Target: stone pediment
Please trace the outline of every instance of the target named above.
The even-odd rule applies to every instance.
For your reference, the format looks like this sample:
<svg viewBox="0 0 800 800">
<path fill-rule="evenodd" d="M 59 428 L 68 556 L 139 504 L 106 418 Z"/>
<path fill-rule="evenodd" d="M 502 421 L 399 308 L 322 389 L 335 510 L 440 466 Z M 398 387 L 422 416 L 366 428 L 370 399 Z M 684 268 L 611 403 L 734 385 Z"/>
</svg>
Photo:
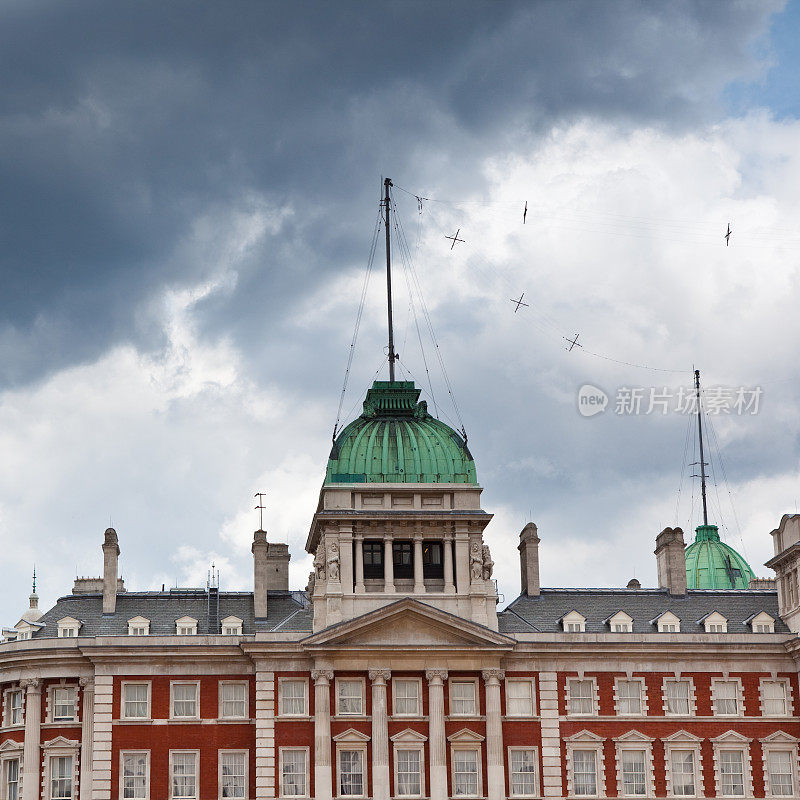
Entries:
<svg viewBox="0 0 800 800">
<path fill-rule="evenodd" d="M 357 650 L 405 650 L 410 647 L 417 648 L 426 648 L 437 651 L 461 651 L 466 647 L 493 650 L 510 650 L 516 644 L 513 639 L 483 626 L 409 598 L 391 604 L 354 619 L 331 626 L 303 640 L 303 645 L 310 650 L 348 649 Z"/>
</svg>

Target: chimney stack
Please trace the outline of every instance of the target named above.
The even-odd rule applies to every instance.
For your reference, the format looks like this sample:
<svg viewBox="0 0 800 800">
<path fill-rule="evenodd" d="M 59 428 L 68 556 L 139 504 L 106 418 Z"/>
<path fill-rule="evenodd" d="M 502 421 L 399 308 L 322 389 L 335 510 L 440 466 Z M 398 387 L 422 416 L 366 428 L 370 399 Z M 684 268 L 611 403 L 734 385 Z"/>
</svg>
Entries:
<svg viewBox="0 0 800 800">
<path fill-rule="evenodd" d="M 118 583 L 118 560 L 120 552 L 117 533 L 113 528 L 107 528 L 104 535 L 104 542 L 102 546 L 104 561 L 103 594 L 103 614 L 114 614 L 115 612 Z"/>
<path fill-rule="evenodd" d="M 289 548 L 288 544 L 271 542 L 268 546 L 267 565 L 268 583 L 271 590 L 289 592 L 289 573 L 288 568 L 290 559 Z"/>
<path fill-rule="evenodd" d="M 687 589 L 687 583 L 684 533 L 680 527 L 672 528 L 667 527 L 657 536 L 655 553 L 657 561 L 658 582 L 659 588 L 667 588 L 672 595 L 681 596 L 686 595 Z"/>
<path fill-rule="evenodd" d="M 520 535 L 520 543 L 518 547 L 520 554 L 521 580 L 521 593 L 529 596 L 538 597 L 540 593 L 539 560 L 538 549 L 540 540 L 538 534 L 536 525 L 532 522 L 525 525 Z"/>
<path fill-rule="evenodd" d="M 263 619 L 267 617 L 267 591 L 268 581 L 267 577 L 269 544 L 268 544 L 265 531 L 257 530 L 254 534 L 253 544 L 251 548 L 254 558 L 254 615 L 256 619 Z"/>
</svg>

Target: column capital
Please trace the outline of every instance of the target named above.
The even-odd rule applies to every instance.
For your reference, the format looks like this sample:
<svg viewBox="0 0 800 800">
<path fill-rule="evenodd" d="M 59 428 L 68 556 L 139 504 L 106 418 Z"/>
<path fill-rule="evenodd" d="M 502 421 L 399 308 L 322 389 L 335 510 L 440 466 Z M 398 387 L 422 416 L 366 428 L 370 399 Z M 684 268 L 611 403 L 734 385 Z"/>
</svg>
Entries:
<svg viewBox="0 0 800 800">
<path fill-rule="evenodd" d="M 32 693 L 41 692 L 41 680 L 37 678 L 25 678 L 20 680 L 20 687 L 27 690 L 28 693 Z"/>
<path fill-rule="evenodd" d="M 427 681 L 432 684 L 442 684 L 448 678 L 448 673 L 446 669 L 428 669 L 425 674 Z"/>
<path fill-rule="evenodd" d="M 383 534 L 383 538 L 384 542 L 391 541 L 392 541 L 394 537 L 392 532 L 386 532 Z"/>
<path fill-rule="evenodd" d="M 311 677 L 315 684 L 316 685 L 328 685 L 333 680 L 334 674 L 332 670 L 311 670 Z"/>
<path fill-rule="evenodd" d="M 359 528 L 353 535 L 354 540 L 359 541 L 364 539 L 364 535 L 363 531 Z"/>
<path fill-rule="evenodd" d="M 90 690 L 94 688 L 94 677 L 80 677 L 79 680 L 79 686 L 85 689 L 90 689 Z"/>
<path fill-rule="evenodd" d="M 371 682 L 378 685 L 385 685 L 387 681 L 391 678 L 391 670 L 387 669 L 370 669 L 368 674 Z"/>
<path fill-rule="evenodd" d="M 483 680 L 488 684 L 495 682 L 499 683 L 501 681 L 505 678 L 505 674 L 504 670 L 498 669 L 483 669 L 482 674 Z"/>
</svg>

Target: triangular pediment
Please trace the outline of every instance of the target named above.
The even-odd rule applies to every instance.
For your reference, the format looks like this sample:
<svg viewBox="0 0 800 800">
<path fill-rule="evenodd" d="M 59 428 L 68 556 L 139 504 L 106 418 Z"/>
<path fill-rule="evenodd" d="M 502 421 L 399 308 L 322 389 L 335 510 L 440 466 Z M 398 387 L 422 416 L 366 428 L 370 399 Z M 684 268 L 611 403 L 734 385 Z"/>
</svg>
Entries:
<svg viewBox="0 0 800 800">
<path fill-rule="evenodd" d="M 485 737 L 478 733 L 468 728 L 464 728 L 447 737 L 448 741 L 452 743 L 476 743 L 484 741 Z"/>
<path fill-rule="evenodd" d="M 699 743 L 703 741 L 703 739 L 684 730 L 680 730 L 670 735 L 662 738 L 662 741 L 667 742 L 674 743 L 678 742 L 683 743 Z"/>
<path fill-rule="evenodd" d="M 42 748 L 79 748 L 80 742 L 76 740 L 71 740 L 62 736 L 58 736 L 53 739 L 47 741 L 42 744 Z"/>
<path fill-rule="evenodd" d="M 799 740 L 795 737 L 782 730 L 777 731 L 760 739 L 762 744 L 767 743 L 773 744 L 777 743 L 796 744 Z"/>
<path fill-rule="evenodd" d="M 5 740 L 0 746 L 0 752 L 17 751 L 23 750 L 24 746 L 23 742 L 19 742 L 12 740 Z"/>
<path fill-rule="evenodd" d="M 571 736 L 564 738 L 564 741 L 571 742 L 584 742 L 588 743 L 592 742 L 597 743 L 606 741 L 604 738 L 590 731 L 585 729 Z"/>
<path fill-rule="evenodd" d="M 460 651 L 464 648 L 494 650 L 510 650 L 516 644 L 513 639 L 483 626 L 432 607 L 419 601 L 407 598 L 348 621 L 334 625 L 304 639 L 302 643 L 308 649 L 369 650 L 406 650 L 410 647 L 421 647 L 439 651 Z"/>
<path fill-rule="evenodd" d="M 631 730 L 619 736 L 614 738 L 614 742 L 638 742 L 647 743 L 652 742 L 655 740 L 636 730 Z"/>
<path fill-rule="evenodd" d="M 333 741 L 338 742 L 345 742 L 358 743 L 367 742 L 370 740 L 370 736 L 359 731 L 353 728 L 351 728 L 333 737 Z"/>
<path fill-rule="evenodd" d="M 419 743 L 424 742 L 428 739 L 426 736 L 418 731 L 408 728 L 390 737 L 391 742 Z"/>
<path fill-rule="evenodd" d="M 720 744 L 727 743 L 749 743 L 751 740 L 735 730 L 730 730 L 718 736 L 710 739 L 710 741 Z"/>
</svg>

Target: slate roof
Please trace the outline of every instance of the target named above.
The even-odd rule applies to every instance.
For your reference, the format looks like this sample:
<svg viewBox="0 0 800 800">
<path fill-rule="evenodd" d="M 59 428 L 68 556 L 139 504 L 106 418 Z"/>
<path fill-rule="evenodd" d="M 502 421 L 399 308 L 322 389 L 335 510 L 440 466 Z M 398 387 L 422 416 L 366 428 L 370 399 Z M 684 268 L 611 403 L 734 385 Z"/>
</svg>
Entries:
<svg viewBox="0 0 800 800">
<path fill-rule="evenodd" d="M 198 635 L 208 634 L 208 596 L 205 590 L 173 590 L 161 592 L 127 592 L 118 594 L 115 613 L 105 617 L 102 612 L 102 594 L 80 594 L 61 597 L 53 608 L 46 612 L 38 622 L 46 627 L 33 633 L 33 638 L 49 638 L 57 636 L 57 620 L 70 616 L 84 623 L 80 629 L 80 636 L 128 635 L 128 619 L 139 616 L 150 620 L 150 635 L 176 635 L 176 619 L 187 616 L 198 620 Z M 233 615 L 243 620 L 243 635 L 252 634 L 258 631 L 301 631 L 310 633 L 312 629 L 309 603 L 304 593 L 269 591 L 268 596 L 268 618 L 254 622 L 253 592 L 219 592 L 219 621 Z"/>
<path fill-rule="evenodd" d="M 633 633 L 657 633 L 657 627 L 652 621 L 669 610 L 681 620 L 680 633 L 705 633 L 704 626 L 697 624 L 699 619 L 714 611 L 720 612 L 728 621 L 728 632 L 734 634 L 753 633 L 746 621 L 763 610 L 775 618 L 775 633 L 789 633 L 789 629 L 778 615 L 777 592 L 768 590 L 688 590 L 686 597 L 672 597 L 666 589 L 542 589 L 539 597 L 520 596 L 499 614 L 499 631 L 505 633 L 564 632 L 558 621 L 574 609 L 586 618 L 586 633 L 608 633 L 610 628 L 604 621 L 619 611 L 625 611 L 633 620 Z"/>
</svg>

